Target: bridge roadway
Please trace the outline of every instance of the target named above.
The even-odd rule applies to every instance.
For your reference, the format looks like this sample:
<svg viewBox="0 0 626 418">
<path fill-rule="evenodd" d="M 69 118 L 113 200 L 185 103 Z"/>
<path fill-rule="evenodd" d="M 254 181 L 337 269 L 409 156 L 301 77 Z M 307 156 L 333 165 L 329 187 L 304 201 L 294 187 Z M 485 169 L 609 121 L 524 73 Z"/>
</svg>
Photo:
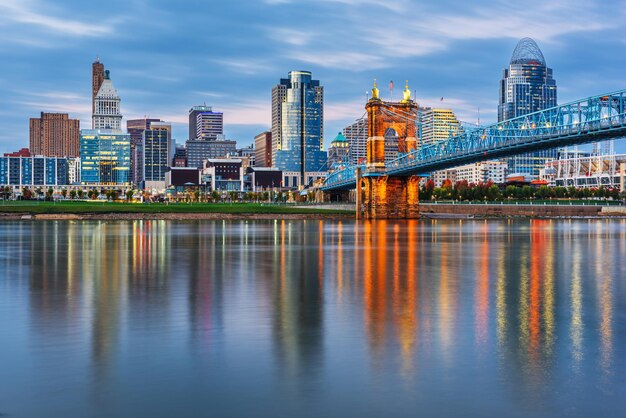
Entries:
<svg viewBox="0 0 626 418">
<path fill-rule="evenodd" d="M 356 169 L 360 166 L 363 177 L 384 175 L 397 177 L 412 176 L 423 176 L 435 171 L 472 163 L 528 152 L 626 137 L 626 89 L 611 93 L 590 97 L 494 124 L 470 128 L 464 127 L 461 133 L 446 140 L 422 146 L 415 150 L 387 163 L 384 169 L 370 172 L 365 165 L 348 167 L 331 173 L 319 189 L 326 191 L 352 189 L 356 188 Z"/>
</svg>

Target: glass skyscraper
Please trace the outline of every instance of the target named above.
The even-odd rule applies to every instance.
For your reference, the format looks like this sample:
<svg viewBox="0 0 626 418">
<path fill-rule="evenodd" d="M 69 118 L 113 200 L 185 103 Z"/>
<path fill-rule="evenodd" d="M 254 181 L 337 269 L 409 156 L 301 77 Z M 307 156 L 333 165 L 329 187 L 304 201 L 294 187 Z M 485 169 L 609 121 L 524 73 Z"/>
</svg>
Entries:
<svg viewBox="0 0 626 418">
<path fill-rule="evenodd" d="M 498 114 L 498 121 L 502 121 L 556 106 L 557 102 L 557 91 L 556 82 L 553 77 L 552 69 L 547 67 L 544 56 L 536 43 L 531 38 L 523 38 L 517 45 L 514 51 L 508 67 L 503 71 L 503 78 L 500 83 Z M 557 158 L 557 149 L 521 154 L 508 159 L 508 174 L 517 174 L 538 175 L 546 160 Z"/>
<path fill-rule="evenodd" d="M 288 79 L 281 79 L 280 83 L 274 88 L 272 98 L 272 110 L 273 116 L 272 125 L 272 152 L 274 165 L 283 171 L 299 173 L 299 185 L 306 183 L 307 173 L 326 170 L 327 155 L 323 148 L 323 89 L 318 80 L 313 80 L 310 71 L 290 71 Z"/>
<path fill-rule="evenodd" d="M 115 185 L 126 186 L 130 184 L 130 135 L 112 131 L 113 130 L 81 130 L 81 182 L 85 185 Z"/>
</svg>

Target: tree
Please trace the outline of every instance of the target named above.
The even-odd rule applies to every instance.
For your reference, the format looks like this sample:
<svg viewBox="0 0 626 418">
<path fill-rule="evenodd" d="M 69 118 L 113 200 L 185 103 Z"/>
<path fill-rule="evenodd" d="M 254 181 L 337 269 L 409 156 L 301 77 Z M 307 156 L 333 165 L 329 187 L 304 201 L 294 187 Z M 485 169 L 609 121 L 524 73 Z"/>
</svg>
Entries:
<svg viewBox="0 0 626 418">
<path fill-rule="evenodd" d="M 132 189 L 130 189 L 125 192 L 125 196 L 127 201 L 131 201 L 133 197 L 134 193 L 134 190 Z"/>
<path fill-rule="evenodd" d="M 198 202 L 200 197 L 200 192 L 199 190 L 195 190 L 193 193 L 194 199 L 194 201 Z"/>
<path fill-rule="evenodd" d="M 47 200 L 51 201 L 53 197 L 54 191 L 52 188 L 48 188 L 45 195 Z"/>
<path fill-rule="evenodd" d="M 81 189 L 80 188 L 77 192 L 77 195 L 79 199 L 83 199 L 84 195 L 84 191 Z"/>
<path fill-rule="evenodd" d="M 213 202 L 218 202 L 220 199 L 220 193 L 218 191 L 214 190 L 211 194 L 211 199 L 212 197 Z"/>
<path fill-rule="evenodd" d="M 69 194 L 71 200 L 74 200 L 76 198 L 77 192 L 75 190 L 71 190 Z"/>
<path fill-rule="evenodd" d="M 23 199 L 28 200 L 32 199 L 33 195 L 32 191 L 27 187 L 24 187 L 22 190 L 22 195 Z"/>
</svg>

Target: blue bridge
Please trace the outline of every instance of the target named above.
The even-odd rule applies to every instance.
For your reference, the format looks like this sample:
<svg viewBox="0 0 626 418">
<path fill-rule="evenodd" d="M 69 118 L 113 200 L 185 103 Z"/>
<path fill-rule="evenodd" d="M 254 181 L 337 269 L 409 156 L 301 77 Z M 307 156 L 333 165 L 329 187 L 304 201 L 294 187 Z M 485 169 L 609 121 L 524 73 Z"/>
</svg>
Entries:
<svg viewBox="0 0 626 418">
<path fill-rule="evenodd" d="M 367 164 L 347 167 L 329 174 L 320 189 L 327 192 L 353 189 L 357 188 L 357 178 L 379 177 L 394 178 L 417 176 L 424 176 L 434 171 L 476 162 L 528 152 L 626 137 L 626 89 L 606 94 L 590 97 L 505 121 L 484 126 L 464 127 L 455 135 L 446 140 L 422 146 L 406 147 L 407 152 L 401 153 L 397 159 L 383 164 L 372 164 L 374 148 L 369 145 L 376 132 L 376 127 L 369 126 L 368 151 Z M 382 113 L 377 109 L 393 109 L 394 104 L 384 102 L 376 97 L 371 100 L 366 107 L 370 111 L 369 124 L 381 120 Z M 403 105 L 415 103 L 409 97 Z M 385 199 L 384 193 L 380 192 L 378 199 Z M 375 196 L 369 196 L 370 200 L 375 200 Z M 374 213 L 370 217 L 378 217 Z"/>
</svg>

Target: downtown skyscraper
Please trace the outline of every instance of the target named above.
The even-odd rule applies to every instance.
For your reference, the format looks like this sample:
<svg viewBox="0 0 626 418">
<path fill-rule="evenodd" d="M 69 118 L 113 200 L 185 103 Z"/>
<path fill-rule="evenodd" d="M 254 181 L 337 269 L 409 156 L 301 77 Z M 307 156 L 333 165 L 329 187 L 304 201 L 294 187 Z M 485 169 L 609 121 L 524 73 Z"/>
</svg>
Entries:
<svg viewBox="0 0 626 418">
<path fill-rule="evenodd" d="M 285 187 L 296 187 L 308 184 L 309 180 L 307 173 L 317 173 L 326 169 L 327 154 L 323 149 L 323 89 L 318 80 L 313 80 L 311 72 L 307 71 L 290 71 L 288 79 L 282 79 L 272 90 L 272 164 L 285 172 L 297 173 L 297 175 L 289 176 Z"/>
<path fill-rule="evenodd" d="M 498 120 L 499 122 L 552 107 L 557 106 L 557 89 L 551 68 L 547 67 L 545 59 L 537 44 L 531 38 L 523 38 L 517 45 L 513 53 L 508 67 L 504 70 L 499 92 Z M 508 173 L 513 174 L 523 174 L 537 176 L 547 160 L 557 158 L 557 149 L 521 154 L 508 159 Z"/>
<path fill-rule="evenodd" d="M 120 109 L 120 98 L 110 78 L 110 72 L 106 69 L 102 83 L 99 90 L 94 99 L 94 111 L 92 118 L 94 129 L 109 129 L 117 132 L 121 132 L 122 116 Z"/>
</svg>

